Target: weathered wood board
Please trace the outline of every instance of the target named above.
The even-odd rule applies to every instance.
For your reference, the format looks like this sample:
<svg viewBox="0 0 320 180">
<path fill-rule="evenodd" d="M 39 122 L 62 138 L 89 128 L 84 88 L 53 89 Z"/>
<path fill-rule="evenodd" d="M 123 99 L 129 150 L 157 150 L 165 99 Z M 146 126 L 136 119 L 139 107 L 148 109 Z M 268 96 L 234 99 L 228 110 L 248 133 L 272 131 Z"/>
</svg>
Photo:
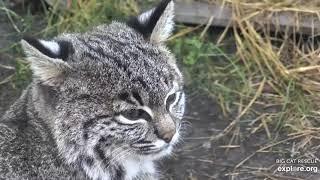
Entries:
<svg viewBox="0 0 320 180">
<path fill-rule="evenodd" d="M 287 31 L 305 34 L 312 35 L 320 35 L 320 18 L 315 14 L 298 14 L 294 12 L 290 11 L 280 11 L 272 14 L 268 13 L 260 14 L 251 20 L 257 27 L 261 26 L 265 27 L 270 28 L 271 31 L 276 31 L 283 32 Z M 211 23 L 212 26 L 218 26 L 227 27 L 231 22 L 231 26 L 235 24 L 232 18 L 233 14 L 232 8 L 226 6 L 222 7 L 217 5 L 210 5 L 206 3 L 200 2 L 176 2 L 176 11 L 175 13 L 177 22 L 187 23 L 194 24 L 207 24 L 209 19 L 213 16 L 213 20 Z"/>
</svg>

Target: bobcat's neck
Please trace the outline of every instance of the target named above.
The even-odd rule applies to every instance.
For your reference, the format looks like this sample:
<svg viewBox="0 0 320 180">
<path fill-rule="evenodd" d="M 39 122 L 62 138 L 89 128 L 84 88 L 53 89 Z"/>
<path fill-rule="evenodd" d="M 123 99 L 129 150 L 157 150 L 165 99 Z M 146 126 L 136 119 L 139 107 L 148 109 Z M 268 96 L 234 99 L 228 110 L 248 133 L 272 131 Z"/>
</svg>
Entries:
<svg viewBox="0 0 320 180">
<path fill-rule="evenodd" d="M 36 114 L 37 118 L 41 119 L 52 131 L 54 127 L 54 119 L 53 119 L 55 112 L 55 107 L 54 109 L 56 99 L 55 98 L 53 90 L 52 90 L 48 87 L 42 85 L 36 82 L 33 82 L 29 88 L 31 98 L 31 102 L 29 102 L 29 106 L 32 106 L 33 108 L 34 113 Z"/>
<path fill-rule="evenodd" d="M 122 162 L 125 170 L 126 172 L 126 179 L 134 179 L 135 177 L 139 177 L 139 179 L 156 179 L 156 170 L 154 164 L 151 160 L 141 160 L 127 159 Z"/>
<path fill-rule="evenodd" d="M 102 163 L 97 163 L 91 166 L 87 166 L 86 162 L 82 163 L 82 166 L 87 175 L 91 178 L 95 180 L 99 179 L 104 180 L 111 180 L 115 179 L 120 180 L 137 180 L 135 179 L 144 180 L 153 180 L 158 179 L 157 176 L 156 170 L 153 162 L 149 160 L 140 160 L 129 158 L 127 158 L 119 162 L 113 162 L 109 166 L 105 167 Z"/>
<path fill-rule="evenodd" d="M 22 94 L 19 98 L 6 112 L 2 118 L 5 121 L 11 122 L 10 124 L 13 126 L 21 126 L 21 128 L 27 128 L 29 124 L 30 125 L 35 125 L 36 123 L 36 127 L 41 128 L 50 128 L 48 125 L 47 121 L 46 116 L 50 116 L 52 113 L 45 111 L 46 107 L 45 103 L 43 103 L 42 97 L 41 93 L 37 90 L 36 89 L 34 84 L 30 84 L 22 93 Z M 48 115 L 43 115 L 47 112 Z"/>
</svg>

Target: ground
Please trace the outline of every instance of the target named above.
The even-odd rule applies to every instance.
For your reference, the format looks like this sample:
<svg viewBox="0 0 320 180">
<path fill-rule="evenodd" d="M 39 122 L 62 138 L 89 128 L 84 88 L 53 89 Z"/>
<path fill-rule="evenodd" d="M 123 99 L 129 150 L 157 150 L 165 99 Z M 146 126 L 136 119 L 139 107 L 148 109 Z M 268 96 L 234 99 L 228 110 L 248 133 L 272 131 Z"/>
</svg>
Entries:
<svg viewBox="0 0 320 180">
<path fill-rule="evenodd" d="M 289 158 L 287 155 L 290 151 L 294 141 L 288 141 L 277 147 L 282 151 L 264 151 L 255 155 L 237 169 L 235 167 L 242 161 L 259 149 L 267 144 L 269 140 L 264 133 L 259 133 L 252 136 L 242 137 L 239 143 L 236 147 L 226 151 L 226 146 L 232 137 L 222 137 L 222 139 L 210 141 L 210 139 L 215 137 L 230 123 L 229 119 L 222 117 L 222 113 L 218 105 L 215 100 L 209 97 L 204 93 L 195 92 L 189 98 L 186 119 L 190 124 L 187 129 L 187 134 L 184 142 L 172 159 L 165 161 L 162 165 L 167 175 L 167 179 L 179 180 L 188 179 L 193 180 L 212 179 L 223 180 L 227 179 L 238 180 L 250 179 L 248 180 L 268 179 L 291 180 L 297 179 L 306 180 L 320 180 L 320 175 L 315 173 L 299 173 L 287 174 L 273 173 L 280 164 L 276 164 L 276 159 Z M 315 166 L 320 167 L 318 162 Z M 279 139 L 285 139 L 284 136 Z"/>
<path fill-rule="evenodd" d="M 193 180 L 213 179 L 222 180 L 226 179 L 235 180 L 283 179 L 292 180 L 296 179 L 307 180 L 320 180 L 320 172 L 289 172 L 285 173 L 277 172 L 277 168 L 284 165 L 276 161 L 282 159 L 315 159 L 320 156 L 319 147 L 320 141 L 312 141 L 313 145 L 307 146 L 296 151 L 295 148 L 303 146 L 300 136 L 290 136 L 284 132 L 274 131 L 270 131 L 272 138 L 268 137 L 264 131 L 260 130 L 254 133 L 247 126 L 243 126 L 239 123 L 234 128 L 238 130 L 235 134 L 229 133 L 224 135 L 224 131 L 237 116 L 236 110 L 231 110 L 232 114 L 224 115 L 217 99 L 216 99 L 209 93 L 192 85 L 194 83 L 187 83 L 187 111 L 184 119 L 183 140 L 176 149 L 174 155 L 170 158 L 163 160 L 160 164 L 163 173 L 164 179 L 182 180 L 186 179 Z M 7 51 L 4 53 L 0 50 L 0 93 L 0 116 L 18 98 L 26 85 L 23 78 L 18 79 L 14 79 L 12 75 L 22 73 L 17 62 L 17 58 L 13 52 Z M 0 32 L 3 38 L 0 38 L 0 49 L 7 47 L 14 42 L 18 42 L 20 36 L 4 36 L 15 31 L 14 26 L 0 13 Z M 299 163 L 287 165 L 299 166 L 318 167 L 320 170 L 320 162 L 313 164 Z M 256 117 L 252 117 L 249 121 Z"/>
</svg>

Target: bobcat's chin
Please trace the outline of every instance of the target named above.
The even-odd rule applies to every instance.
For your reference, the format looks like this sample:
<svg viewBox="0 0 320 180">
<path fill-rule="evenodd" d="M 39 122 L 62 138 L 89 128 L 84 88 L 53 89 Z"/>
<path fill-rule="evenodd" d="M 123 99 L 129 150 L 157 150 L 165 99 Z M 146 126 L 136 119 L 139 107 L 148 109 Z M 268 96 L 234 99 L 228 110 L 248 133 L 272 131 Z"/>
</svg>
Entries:
<svg viewBox="0 0 320 180">
<path fill-rule="evenodd" d="M 158 160 L 164 158 L 168 156 L 172 153 L 173 146 L 172 145 L 168 145 L 168 146 L 148 154 L 137 151 L 136 150 L 136 154 L 139 159 L 148 160 L 155 161 L 153 160 Z"/>
<path fill-rule="evenodd" d="M 163 158 L 168 156 L 172 153 L 174 146 L 178 143 L 179 139 L 179 132 L 176 132 L 171 141 L 167 143 L 163 140 L 159 139 L 152 143 L 144 144 L 144 146 L 137 144 L 131 145 L 131 148 L 133 148 L 136 154 L 141 158 L 146 158 L 150 160 L 155 160 Z"/>
</svg>

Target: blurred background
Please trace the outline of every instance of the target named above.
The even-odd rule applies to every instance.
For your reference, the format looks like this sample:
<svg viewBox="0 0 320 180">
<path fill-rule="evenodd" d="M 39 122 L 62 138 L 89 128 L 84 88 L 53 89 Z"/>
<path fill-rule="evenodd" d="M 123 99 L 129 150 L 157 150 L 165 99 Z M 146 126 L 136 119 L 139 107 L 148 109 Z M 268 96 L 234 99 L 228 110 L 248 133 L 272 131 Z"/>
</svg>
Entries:
<svg viewBox="0 0 320 180">
<path fill-rule="evenodd" d="M 176 0 L 176 25 L 174 33 L 167 43 L 172 52 L 176 55 L 179 65 L 185 75 L 187 96 L 187 112 L 185 117 L 184 142 L 177 148 L 173 157 L 160 163 L 163 173 L 163 179 L 184 180 L 223 179 L 238 180 L 280 179 L 297 180 L 320 180 L 320 172 L 280 172 L 277 168 L 288 165 L 276 163 L 280 159 L 318 159 L 320 155 L 320 114 L 319 110 L 320 98 L 320 51 L 319 47 L 320 27 L 320 1 L 315 0 Z M 113 20 L 122 21 L 151 7 L 159 1 L 154 0 L 0 0 L 0 115 L 19 97 L 21 91 L 31 82 L 31 72 L 22 52 L 19 42 L 23 35 L 31 35 L 38 38 L 48 39 L 64 32 L 83 32 L 99 24 L 109 23 Z M 320 170 L 320 160 L 310 164 L 305 163 L 293 164 L 298 167 L 316 167 Z"/>
</svg>

